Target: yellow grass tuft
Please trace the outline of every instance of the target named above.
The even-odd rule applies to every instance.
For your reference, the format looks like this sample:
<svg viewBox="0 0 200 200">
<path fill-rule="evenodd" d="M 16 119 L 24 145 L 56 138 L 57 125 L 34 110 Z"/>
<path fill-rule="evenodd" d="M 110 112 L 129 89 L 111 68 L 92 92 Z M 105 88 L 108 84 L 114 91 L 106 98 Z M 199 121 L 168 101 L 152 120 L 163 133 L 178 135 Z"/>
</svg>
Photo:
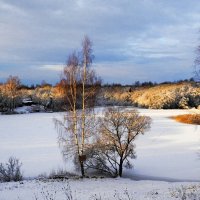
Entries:
<svg viewBox="0 0 200 200">
<path fill-rule="evenodd" d="M 174 119 L 179 122 L 189 124 L 193 124 L 200 125 L 200 114 L 185 114 L 183 115 L 179 115 L 172 117 Z"/>
</svg>

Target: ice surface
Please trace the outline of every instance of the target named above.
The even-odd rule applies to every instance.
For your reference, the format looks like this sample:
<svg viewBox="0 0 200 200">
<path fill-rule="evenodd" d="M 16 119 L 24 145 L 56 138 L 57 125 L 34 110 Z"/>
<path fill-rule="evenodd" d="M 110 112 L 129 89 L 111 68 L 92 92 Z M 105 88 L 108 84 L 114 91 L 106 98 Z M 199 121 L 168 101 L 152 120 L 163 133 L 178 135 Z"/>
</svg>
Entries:
<svg viewBox="0 0 200 200">
<path fill-rule="evenodd" d="M 200 159 L 199 155 L 200 149 L 200 126 L 183 124 L 174 121 L 170 116 L 180 114 L 194 112 L 190 110 L 161 110 L 139 109 L 140 113 L 151 117 L 153 121 L 151 130 L 144 135 L 140 135 L 135 142 L 136 144 L 137 159 L 133 161 L 134 169 L 128 170 L 125 171 L 124 175 L 134 179 L 149 179 L 168 180 L 172 179 L 179 180 L 200 180 Z M 45 172 L 48 173 L 54 169 L 71 167 L 71 162 L 64 163 L 57 142 L 57 132 L 54 126 L 53 118 L 60 118 L 63 113 L 31 113 L 33 114 L 10 115 L 0 115 L 0 162 L 6 162 L 10 156 L 14 156 L 20 159 L 23 163 L 23 169 L 25 177 L 33 177 Z"/>
</svg>

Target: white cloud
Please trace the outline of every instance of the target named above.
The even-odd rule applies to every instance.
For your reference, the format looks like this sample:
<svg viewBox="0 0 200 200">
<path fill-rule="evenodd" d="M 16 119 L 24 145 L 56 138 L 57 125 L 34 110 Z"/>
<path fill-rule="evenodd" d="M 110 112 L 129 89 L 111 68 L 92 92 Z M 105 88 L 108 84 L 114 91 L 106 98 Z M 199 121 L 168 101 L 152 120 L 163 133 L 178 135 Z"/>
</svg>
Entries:
<svg viewBox="0 0 200 200">
<path fill-rule="evenodd" d="M 64 67 L 64 65 L 60 64 L 46 64 L 38 67 L 39 70 L 50 71 L 62 72 Z"/>
</svg>

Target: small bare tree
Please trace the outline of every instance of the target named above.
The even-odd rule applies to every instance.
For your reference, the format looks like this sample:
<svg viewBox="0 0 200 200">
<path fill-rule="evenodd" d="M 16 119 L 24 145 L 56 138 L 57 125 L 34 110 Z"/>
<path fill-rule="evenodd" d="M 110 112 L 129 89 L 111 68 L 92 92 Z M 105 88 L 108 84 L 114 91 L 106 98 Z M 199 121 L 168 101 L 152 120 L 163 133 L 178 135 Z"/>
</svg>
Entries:
<svg viewBox="0 0 200 200">
<path fill-rule="evenodd" d="M 132 167 L 131 162 L 130 164 L 129 158 L 135 158 L 134 143 L 135 140 L 138 135 L 143 134 L 150 128 L 151 121 L 150 117 L 142 116 L 135 110 L 125 110 L 122 108 L 118 107 L 116 108 L 107 108 L 104 113 L 104 115 L 99 124 L 100 126 L 98 136 L 95 144 L 91 145 L 89 151 L 90 158 L 86 162 L 87 167 L 99 170 L 102 172 L 105 172 L 113 176 L 122 176 L 123 167 Z"/>
</svg>

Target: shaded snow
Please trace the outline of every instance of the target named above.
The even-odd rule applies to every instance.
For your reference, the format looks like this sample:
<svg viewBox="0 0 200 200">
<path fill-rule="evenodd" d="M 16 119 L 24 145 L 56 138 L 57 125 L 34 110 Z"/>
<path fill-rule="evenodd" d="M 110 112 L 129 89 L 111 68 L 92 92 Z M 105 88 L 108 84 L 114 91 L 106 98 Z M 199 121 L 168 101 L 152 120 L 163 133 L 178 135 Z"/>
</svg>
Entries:
<svg viewBox="0 0 200 200">
<path fill-rule="evenodd" d="M 32 109 L 31 106 L 21 106 L 23 107 L 18 107 L 14 109 L 15 112 L 20 113 L 30 113 L 31 109 Z"/>
<path fill-rule="evenodd" d="M 145 110 L 140 109 L 140 113 L 150 116 L 154 120 L 150 131 L 143 136 L 138 137 L 136 144 L 137 159 L 134 161 L 135 167 L 134 174 L 139 177 L 140 175 L 147 176 L 156 177 L 156 179 L 161 180 L 173 179 L 180 180 L 200 180 L 200 155 L 199 157 L 200 149 L 200 126 L 195 125 L 191 125 L 179 123 L 168 117 L 174 115 L 187 113 L 194 111 L 180 110 Z"/>
</svg>

